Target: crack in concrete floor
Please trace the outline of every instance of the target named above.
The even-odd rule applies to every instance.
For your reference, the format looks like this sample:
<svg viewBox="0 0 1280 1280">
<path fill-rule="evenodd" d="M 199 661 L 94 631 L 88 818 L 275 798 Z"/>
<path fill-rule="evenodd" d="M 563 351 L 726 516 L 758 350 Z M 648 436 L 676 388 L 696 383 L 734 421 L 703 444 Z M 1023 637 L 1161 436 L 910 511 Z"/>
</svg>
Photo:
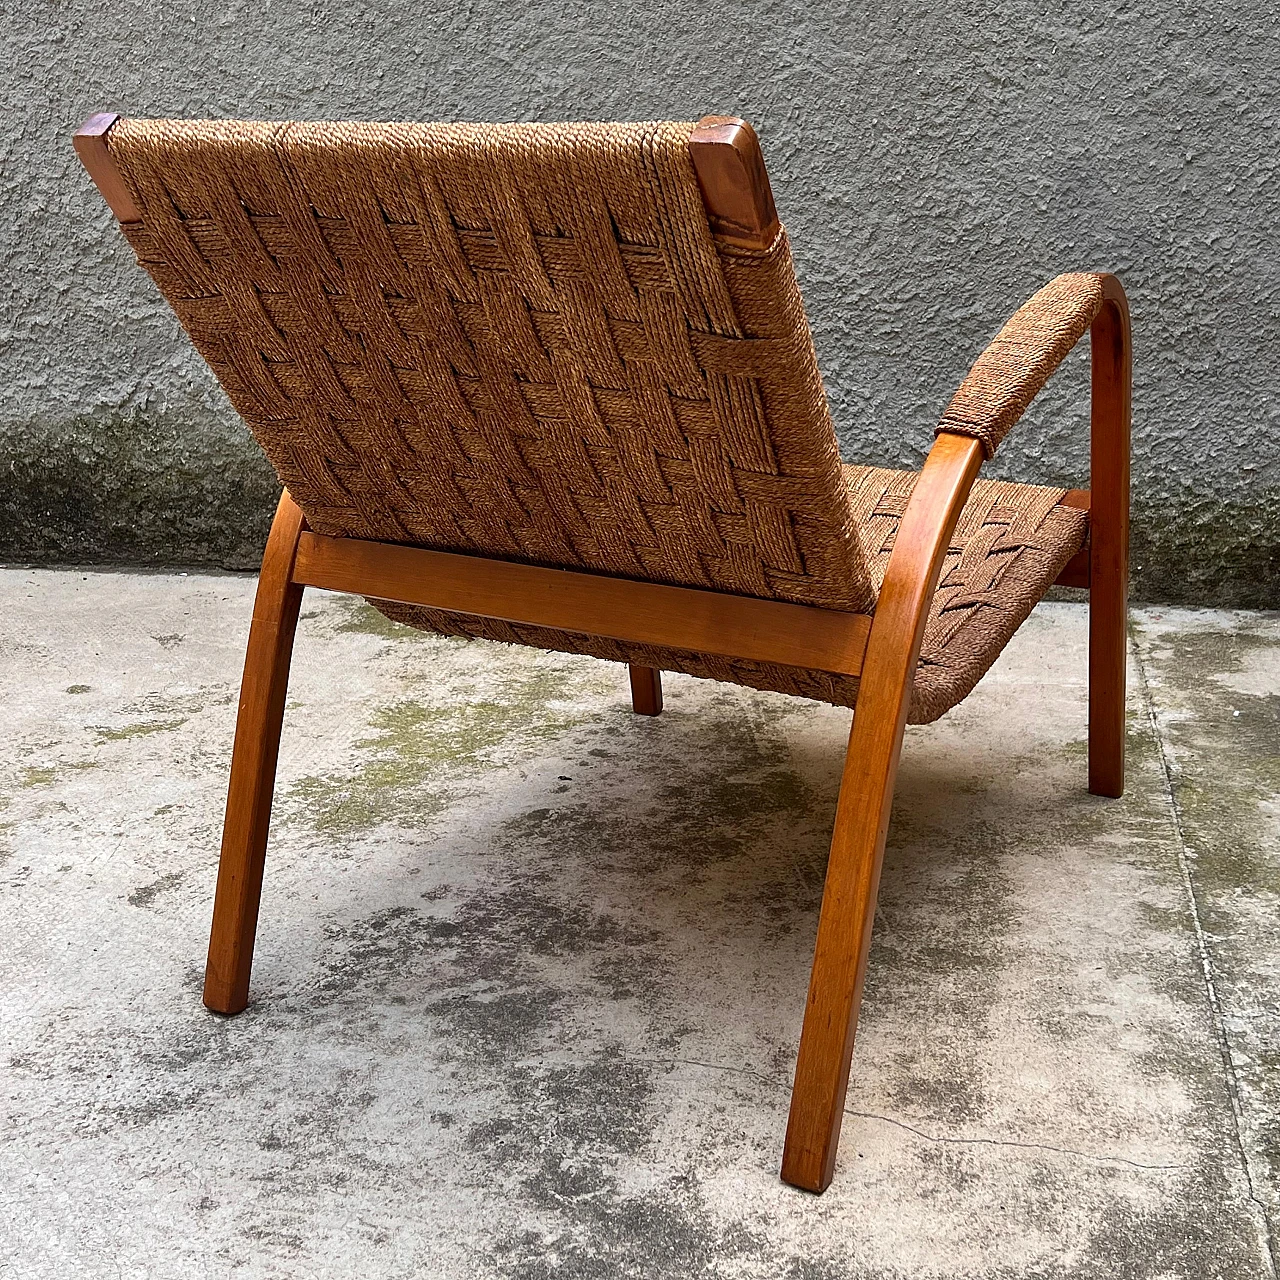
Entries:
<svg viewBox="0 0 1280 1280">
<path fill-rule="evenodd" d="M 1098 1162 L 1123 1164 L 1134 1168 L 1157 1171 L 1179 1171 L 1191 1167 L 1184 1164 L 1153 1164 L 1138 1162 L 1124 1157 L 1020 1140 L 985 1137 L 959 1137 L 931 1134 L 898 1118 L 873 1112 L 844 1108 L 844 1115 L 877 1121 L 893 1125 L 933 1143 L 970 1144 L 1047 1151 Z M 743 1068 L 682 1058 L 661 1058 L 657 1059 L 634 1059 L 652 1065 L 679 1065 L 699 1067 L 710 1070 L 745 1075 L 786 1093 L 789 1100 L 790 1084 Z"/>
</svg>

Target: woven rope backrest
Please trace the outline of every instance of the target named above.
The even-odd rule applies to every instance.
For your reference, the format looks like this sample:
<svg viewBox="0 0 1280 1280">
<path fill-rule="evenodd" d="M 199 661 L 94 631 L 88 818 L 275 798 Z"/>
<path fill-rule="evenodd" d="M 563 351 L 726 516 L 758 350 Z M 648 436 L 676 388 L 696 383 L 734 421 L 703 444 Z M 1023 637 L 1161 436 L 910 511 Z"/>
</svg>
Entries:
<svg viewBox="0 0 1280 1280">
<path fill-rule="evenodd" d="M 281 124 L 120 120 L 109 146 L 144 218 L 124 227 L 129 240 L 317 532 L 443 548 L 846 609 L 870 609 L 874 599 L 856 544 L 839 455 L 784 234 L 763 252 L 734 248 L 713 239 L 688 151 L 689 124 L 460 125 Z"/>
</svg>

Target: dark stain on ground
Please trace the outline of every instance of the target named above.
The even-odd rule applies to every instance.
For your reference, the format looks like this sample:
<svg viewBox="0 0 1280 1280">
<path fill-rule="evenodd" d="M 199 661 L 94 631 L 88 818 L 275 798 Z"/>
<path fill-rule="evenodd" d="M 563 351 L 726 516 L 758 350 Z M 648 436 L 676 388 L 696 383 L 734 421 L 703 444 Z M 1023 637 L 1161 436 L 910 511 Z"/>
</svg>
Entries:
<svg viewBox="0 0 1280 1280">
<path fill-rule="evenodd" d="M 177 887 L 183 881 L 185 872 L 171 872 L 162 875 L 153 881 L 132 891 L 127 899 L 130 905 L 141 908 L 150 907 L 160 895 Z"/>
<path fill-rule="evenodd" d="M 1165 1280 L 1166 1276 L 1189 1280 L 1262 1280 L 1274 1274 L 1259 1249 L 1259 1236 L 1245 1213 L 1223 1214 L 1223 1205 L 1237 1199 L 1217 1163 L 1206 1163 L 1180 1185 L 1183 1197 L 1157 1212 L 1134 1209 L 1119 1198 L 1099 1208 L 1084 1257 L 1067 1272 L 1046 1271 L 1046 1276 L 1068 1275 L 1071 1280 Z"/>
</svg>

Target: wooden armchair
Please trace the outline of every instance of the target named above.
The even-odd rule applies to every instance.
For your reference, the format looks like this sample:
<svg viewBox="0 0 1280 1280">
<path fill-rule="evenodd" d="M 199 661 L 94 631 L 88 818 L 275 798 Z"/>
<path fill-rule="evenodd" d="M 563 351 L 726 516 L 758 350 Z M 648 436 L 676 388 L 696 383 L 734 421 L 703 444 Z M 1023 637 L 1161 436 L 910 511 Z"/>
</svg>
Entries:
<svg viewBox="0 0 1280 1280">
<path fill-rule="evenodd" d="M 821 1192 L 832 1178 L 903 725 L 934 720 L 967 695 L 1051 583 L 1089 589 L 1089 790 L 1117 797 L 1123 788 L 1130 355 L 1126 296 L 1112 275 L 1063 274 L 1021 307 L 980 357 L 943 416 L 921 473 L 842 465 L 789 255 L 754 132 L 741 120 L 712 117 L 697 124 L 393 125 L 140 121 L 97 115 L 75 135 L 76 149 L 135 250 L 286 484 L 266 548 L 248 642 L 204 995 L 208 1008 L 233 1015 L 246 1004 L 291 646 L 305 586 L 363 594 L 388 616 L 419 628 L 595 655 L 629 664 L 635 711 L 659 714 L 663 668 L 856 706 L 835 821 L 781 1173 L 788 1183 Z M 1092 493 L 977 480 L 979 470 L 1067 352 L 1088 331 L 1092 339 Z"/>
</svg>

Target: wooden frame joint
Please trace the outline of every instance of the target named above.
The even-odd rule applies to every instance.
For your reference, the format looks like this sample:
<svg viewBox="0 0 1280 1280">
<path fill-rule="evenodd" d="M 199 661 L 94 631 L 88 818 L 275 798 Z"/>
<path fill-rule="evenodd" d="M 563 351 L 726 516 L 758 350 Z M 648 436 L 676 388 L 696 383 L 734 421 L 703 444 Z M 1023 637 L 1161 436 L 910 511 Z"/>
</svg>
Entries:
<svg viewBox="0 0 1280 1280">
<path fill-rule="evenodd" d="M 1090 568 L 1090 540 L 1088 524 L 1086 527 L 1085 538 L 1080 548 L 1060 572 L 1053 585 L 1084 589 L 1088 589 L 1091 581 Z M 1089 512 L 1091 507 L 1091 491 L 1086 489 L 1074 489 L 1066 492 L 1058 505 Z"/>
<path fill-rule="evenodd" d="M 142 221 L 142 214 L 129 187 L 109 151 L 108 138 L 110 131 L 121 118 L 118 113 L 100 112 L 89 117 L 73 135 L 73 145 L 85 169 L 119 222 L 124 223 L 135 223 Z"/>
<path fill-rule="evenodd" d="M 699 121 L 690 135 L 690 154 L 702 193 L 711 228 L 717 239 L 736 246 L 752 249 L 768 249 L 773 243 L 781 229 L 758 137 L 750 124 L 737 117 L 708 116 Z"/>
</svg>

